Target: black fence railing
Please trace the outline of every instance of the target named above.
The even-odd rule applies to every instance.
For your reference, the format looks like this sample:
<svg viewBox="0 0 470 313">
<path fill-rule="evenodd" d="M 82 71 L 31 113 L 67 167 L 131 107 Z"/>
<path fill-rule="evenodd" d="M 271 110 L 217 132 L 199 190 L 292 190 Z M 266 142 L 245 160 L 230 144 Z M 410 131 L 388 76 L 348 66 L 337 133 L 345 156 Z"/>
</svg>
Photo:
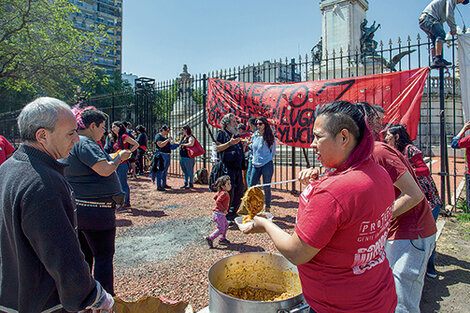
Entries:
<svg viewBox="0 0 470 313">
<path fill-rule="evenodd" d="M 409 37 L 404 43 L 399 39 L 396 44 L 379 42 L 377 51 L 364 57 L 358 49 L 350 49 L 335 51 L 324 51 L 322 56 L 314 55 L 299 56 L 295 58 L 265 61 L 261 63 L 211 72 L 206 74 L 190 75 L 186 70 L 176 79 L 159 82 L 145 79 L 139 82 L 133 92 L 90 97 L 86 102 L 100 109 L 110 116 L 110 122 L 116 120 L 127 120 L 134 126 L 141 124 L 145 126 L 151 142 L 150 150 L 153 150 L 153 139 L 161 125 L 166 124 L 172 128 L 171 137 L 181 138 L 181 126 L 190 125 L 196 137 L 206 149 L 206 154 L 198 158 L 195 170 L 204 167 L 210 169 L 213 162 L 211 155 L 216 129 L 208 125 L 205 103 L 209 78 L 214 78 L 250 82 L 270 82 L 283 83 L 310 80 L 320 80 L 359 76 L 419 68 L 429 66 L 431 60 L 429 56 L 430 44 L 418 37 L 414 43 Z M 446 179 L 446 203 L 455 203 L 457 195 L 455 193 L 465 172 L 461 169 L 462 155 L 458 152 L 445 153 L 446 168 L 437 170 L 433 163 L 447 148 L 447 144 L 463 123 L 458 72 L 458 67 L 450 67 L 439 77 L 437 71 L 431 71 L 424 90 L 421 111 L 421 116 L 416 143 L 427 159 L 434 175 L 438 172 Z M 273 182 L 293 178 L 299 170 L 312 166 L 319 166 L 311 150 L 280 145 L 277 150 Z M 0 114 L 0 133 L 17 143 L 19 136 L 16 125 L 17 112 Z M 452 38 L 445 49 L 445 55 L 453 64 L 457 63 L 456 49 L 457 41 Z M 172 163 L 169 170 L 170 175 L 182 175 L 178 160 L 180 155 L 176 149 L 172 156 Z M 299 183 L 276 185 L 276 188 L 293 192 L 300 191 Z M 444 95 L 442 105 L 440 95 L 441 91 Z M 441 126 L 446 131 L 441 137 Z M 445 149 L 439 149 L 442 141 Z"/>
</svg>

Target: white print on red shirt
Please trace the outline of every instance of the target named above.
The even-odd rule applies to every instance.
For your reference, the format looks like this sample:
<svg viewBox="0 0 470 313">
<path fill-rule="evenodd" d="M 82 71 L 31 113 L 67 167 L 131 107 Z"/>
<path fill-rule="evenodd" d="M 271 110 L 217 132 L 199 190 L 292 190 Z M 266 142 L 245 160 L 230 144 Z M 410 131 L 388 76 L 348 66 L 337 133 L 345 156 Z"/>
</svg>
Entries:
<svg viewBox="0 0 470 313">
<path fill-rule="evenodd" d="M 373 222 L 366 221 L 361 224 L 359 236 L 356 241 L 361 242 L 375 240 L 376 241 L 367 248 L 359 248 L 354 257 L 354 261 L 352 267 L 353 273 L 357 275 L 361 274 L 370 269 L 383 262 L 385 258 L 385 253 L 384 248 L 388 235 L 388 231 L 392 215 L 393 204 L 380 216 L 380 218 Z M 377 241 L 378 236 L 380 236 Z"/>
</svg>

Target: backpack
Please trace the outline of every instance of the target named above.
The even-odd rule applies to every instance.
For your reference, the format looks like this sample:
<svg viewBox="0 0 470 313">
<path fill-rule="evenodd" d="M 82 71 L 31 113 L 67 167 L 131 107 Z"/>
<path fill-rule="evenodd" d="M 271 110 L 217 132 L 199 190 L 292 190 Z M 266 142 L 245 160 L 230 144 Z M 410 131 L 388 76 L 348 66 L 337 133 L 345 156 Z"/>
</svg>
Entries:
<svg viewBox="0 0 470 313">
<path fill-rule="evenodd" d="M 208 172 L 206 168 L 201 168 L 196 171 L 194 175 L 194 183 L 201 184 L 208 184 Z"/>
<path fill-rule="evenodd" d="M 213 188 L 213 186 L 216 180 L 220 177 L 228 174 L 228 170 L 224 162 L 223 161 L 222 162 L 224 153 L 222 151 L 221 157 L 217 159 L 219 160 L 213 164 L 209 178 L 209 190 L 213 192 L 216 192 L 217 190 Z"/>
</svg>

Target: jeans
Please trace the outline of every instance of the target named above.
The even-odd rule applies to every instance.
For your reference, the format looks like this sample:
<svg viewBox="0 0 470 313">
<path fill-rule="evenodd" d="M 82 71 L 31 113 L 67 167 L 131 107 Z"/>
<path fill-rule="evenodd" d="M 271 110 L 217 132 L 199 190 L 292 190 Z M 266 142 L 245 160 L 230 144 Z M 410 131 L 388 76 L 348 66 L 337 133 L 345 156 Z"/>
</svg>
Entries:
<svg viewBox="0 0 470 313">
<path fill-rule="evenodd" d="M 195 159 L 193 158 L 180 157 L 180 165 L 184 174 L 184 181 L 185 185 L 188 185 L 188 183 L 192 185 L 193 183 L 194 175 L 194 171 Z"/>
<path fill-rule="evenodd" d="M 248 160 L 248 165 L 246 177 L 247 177 L 247 188 L 251 187 L 252 185 L 251 179 L 252 175 L 253 167 L 252 163 L 252 159 L 250 156 Z"/>
<path fill-rule="evenodd" d="M 260 178 L 262 174 L 263 178 L 263 184 L 270 183 L 273 175 L 273 161 L 271 161 L 260 167 L 257 167 L 253 166 L 251 181 L 251 185 L 256 185 L 260 183 Z M 271 186 L 265 186 L 263 187 L 265 194 L 265 200 L 266 208 L 270 208 L 271 204 Z"/>
<path fill-rule="evenodd" d="M 122 191 L 126 194 L 125 199 L 125 204 L 129 204 L 130 202 L 130 189 L 127 180 L 127 175 L 129 167 L 129 165 L 127 162 L 119 165 L 116 170 L 116 173 L 119 179 L 121 186 Z"/>
<path fill-rule="evenodd" d="M 167 174 L 169 166 L 170 166 L 171 156 L 170 154 L 162 154 L 162 155 L 164 162 L 164 167 L 162 171 L 157 171 L 156 173 L 157 187 L 167 186 Z"/>
<path fill-rule="evenodd" d="M 223 213 L 214 211 L 213 214 L 213 221 L 217 223 L 217 228 L 212 234 L 208 236 L 210 240 L 214 240 L 215 239 L 220 235 L 220 240 L 226 239 L 226 234 L 228 227 L 228 223 L 226 218 L 224 214 Z"/>
<path fill-rule="evenodd" d="M 96 280 L 99 281 L 103 288 L 109 293 L 114 296 L 114 289 L 113 284 L 114 280 L 113 267 L 113 258 L 115 250 L 115 239 L 116 229 L 114 228 L 110 230 L 100 231 L 79 231 L 78 235 L 81 249 L 85 256 L 85 259 L 90 268 L 90 273 L 93 268 L 93 275 Z"/>
<path fill-rule="evenodd" d="M 428 267 L 428 271 L 430 270 L 434 270 L 435 264 L 434 265 L 435 252 L 435 248 L 434 248 L 428 262 L 427 269 Z M 438 205 L 432 210 L 432 214 L 435 221 L 437 221 L 437 219 L 439 215 L 441 209 L 441 205 Z"/>
<path fill-rule="evenodd" d="M 432 48 L 436 48 L 435 47 L 436 40 L 441 42 L 445 42 L 446 33 L 445 32 L 442 25 L 440 24 L 438 20 L 431 16 L 426 14 L 423 19 L 419 19 L 419 25 L 422 30 L 427 34 L 431 41 L 432 47 Z"/>
<path fill-rule="evenodd" d="M 386 255 L 393 273 L 394 277 L 398 301 L 395 313 L 420 313 L 419 307 L 428 260 L 435 245 L 435 233 L 432 236 L 410 240 L 387 240 L 385 247 Z"/>
</svg>

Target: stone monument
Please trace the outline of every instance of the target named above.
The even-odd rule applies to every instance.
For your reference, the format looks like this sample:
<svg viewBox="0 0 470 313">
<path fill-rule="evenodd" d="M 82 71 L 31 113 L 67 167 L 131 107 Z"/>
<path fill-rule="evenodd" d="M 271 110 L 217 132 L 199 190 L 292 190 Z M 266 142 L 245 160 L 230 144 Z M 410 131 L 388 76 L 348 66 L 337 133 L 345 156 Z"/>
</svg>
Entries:
<svg viewBox="0 0 470 313">
<path fill-rule="evenodd" d="M 361 36 L 361 24 L 366 18 L 366 12 L 368 9 L 368 0 L 320 0 L 320 9 L 322 12 L 322 55 L 325 56 L 327 51 L 330 58 L 333 51 L 333 49 L 338 56 L 341 49 L 344 55 L 348 54 L 348 47 L 351 51 L 360 50 Z"/>
</svg>

